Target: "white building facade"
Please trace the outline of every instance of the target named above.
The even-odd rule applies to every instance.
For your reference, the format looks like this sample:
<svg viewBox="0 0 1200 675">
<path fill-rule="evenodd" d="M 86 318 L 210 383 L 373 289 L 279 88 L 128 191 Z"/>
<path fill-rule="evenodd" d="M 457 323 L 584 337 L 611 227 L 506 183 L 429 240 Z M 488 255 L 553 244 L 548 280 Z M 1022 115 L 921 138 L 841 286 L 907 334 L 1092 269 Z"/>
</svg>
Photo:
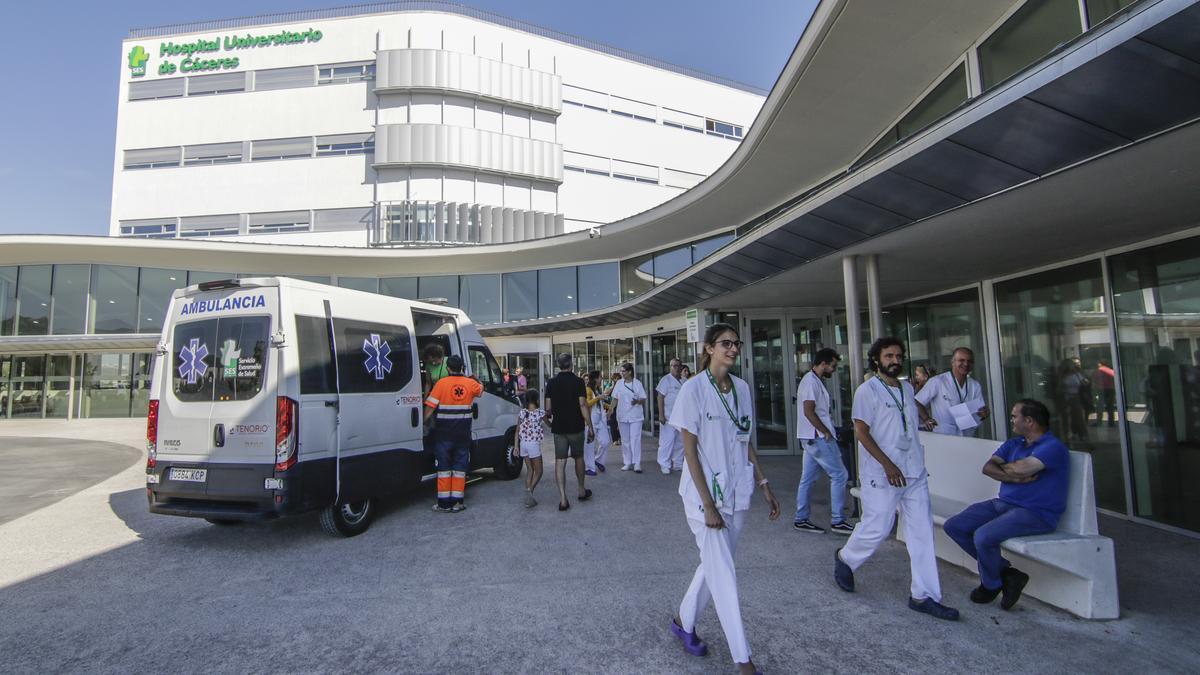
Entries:
<svg viewBox="0 0 1200 675">
<path fill-rule="evenodd" d="M 765 98 L 749 88 L 449 3 L 442 11 L 396 11 L 321 18 L 340 11 L 300 13 L 293 22 L 229 22 L 139 30 L 123 42 L 110 231 L 113 236 L 226 239 L 326 246 L 514 242 L 575 231 L 619 220 L 664 202 L 702 181 L 732 154 Z"/>
</svg>

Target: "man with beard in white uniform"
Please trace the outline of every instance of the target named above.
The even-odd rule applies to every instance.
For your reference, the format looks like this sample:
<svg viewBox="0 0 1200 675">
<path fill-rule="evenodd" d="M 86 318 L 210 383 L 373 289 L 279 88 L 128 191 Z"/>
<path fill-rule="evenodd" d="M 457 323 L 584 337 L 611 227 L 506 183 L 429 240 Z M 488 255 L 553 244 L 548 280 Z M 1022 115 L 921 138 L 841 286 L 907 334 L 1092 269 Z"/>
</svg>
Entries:
<svg viewBox="0 0 1200 675">
<path fill-rule="evenodd" d="M 750 435 L 753 425 L 753 399 L 748 383 L 728 372 L 736 361 L 742 344 L 733 325 L 717 323 L 706 331 L 699 361 L 701 372 L 683 384 L 668 422 L 683 434 L 686 465 L 679 487 L 687 520 L 700 552 L 700 562 L 670 628 L 691 655 L 706 656 L 708 645 L 695 634 L 696 619 L 712 600 L 732 656 L 741 673 L 756 673 L 741 616 L 734 557 L 755 485 L 761 486 L 769 507 L 769 520 L 777 520 L 781 509 L 760 469 Z"/>
<path fill-rule="evenodd" d="M 899 380 L 905 354 L 904 344 L 895 337 L 883 337 L 873 343 L 868 353 L 875 376 L 855 390 L 852 412 L 858 444 L 861 490 L 862 518 L 844 547 L 835 552 L 834 578 L 843 591 L 854 592 L 854 573 L 890 534 L 895 521 L 897 506 L 901 511 L 911 571 L 909 608 L 945 620 L 957 620 L 959 615 L 956 609 L 942 605 L 924 453 L 918 434 L 919 417 L 911 384 Z"/>
<path fill-rule="evenodd" d="M 622 440 L 623 471 L 632 470 L 636 473 L 642 473 L 641 458 L 642 425 L 644 418 L 643 404 L 646 399 L 646 392 L 641 382 L 635 378 L 632 364 L 624 363 L 621 368 L 623 378 L 614 385 L 611 395 L 617 403 L 615 415 L 618 423 L 620 436 Z"/>
<path fill-rule="evenodd" d="M 681 433 L 668 423 L 673 406 L 682 385 L 680 377 L 682 362 L 677 358 L 672 358 L 669 365 L 671 371 L 662 377 L 656 388 L 659 423 L 659 443 L 657 460 L 662 474 L 669 475 L 672 470 L 680 470 L 683 466 L 683 442 Z"/>
</svg>

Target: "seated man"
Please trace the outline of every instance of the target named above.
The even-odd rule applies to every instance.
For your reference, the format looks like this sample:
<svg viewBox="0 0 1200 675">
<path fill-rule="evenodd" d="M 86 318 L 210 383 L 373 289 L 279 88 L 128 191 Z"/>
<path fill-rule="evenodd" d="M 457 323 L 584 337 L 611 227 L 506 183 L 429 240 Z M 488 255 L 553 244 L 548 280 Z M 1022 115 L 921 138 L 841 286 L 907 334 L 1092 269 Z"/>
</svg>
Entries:
<svg viewBox="0 0 1200 675">
<path fill-rule="evenodd" d="M 1003 541 L 1015 537 L 1053 532 L 1066 506 L 1069 481 L 1070 461 L 1068 448 L 1049 431 L 1049 411 L 1045 405 L 1033 399 L 1022 399 L 1011 410 L 1012 431 L 1017 435 L 1000 446 L 983 467 L 984 474 L 1000 482 L 999 498 L 976 503 L 945 522 L 944 532 L 978 562 L 981 584 L 970 593 L 970 600 L 982 604 L 989 603 L 1003 592 L 1001 607 L 1007 611 L 1016 603 L 1030 577 L 1012 566 L 1001 556 L 1000 547 Z"/>
</svg>

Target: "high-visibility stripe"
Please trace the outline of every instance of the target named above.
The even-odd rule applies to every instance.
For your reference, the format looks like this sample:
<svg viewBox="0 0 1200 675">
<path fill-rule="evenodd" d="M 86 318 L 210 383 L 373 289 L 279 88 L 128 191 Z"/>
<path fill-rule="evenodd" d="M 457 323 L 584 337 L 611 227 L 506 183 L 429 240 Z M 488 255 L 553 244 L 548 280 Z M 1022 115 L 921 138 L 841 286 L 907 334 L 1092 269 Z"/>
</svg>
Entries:
<svg viewBox="0 0 1200 675">
<path fill-rule="evenodd" d="M 444 404 L 439 407 L 443 410 L 469 410 L 471 407 L 471 405 Z"/>
<path fill-rule="evenodd" d="M 439 499 L 448 498 L 452 496 L 454 478 L 451 471 L 439 471 L 437 477 L 437 495 Z"/>
<path fill-rule="evenodd" d="M 465 488 L 465 472 L 453 471 L 450 481 L 450 491 L 452 497 L 461 498 L 464 496 Z"/>
</svg>

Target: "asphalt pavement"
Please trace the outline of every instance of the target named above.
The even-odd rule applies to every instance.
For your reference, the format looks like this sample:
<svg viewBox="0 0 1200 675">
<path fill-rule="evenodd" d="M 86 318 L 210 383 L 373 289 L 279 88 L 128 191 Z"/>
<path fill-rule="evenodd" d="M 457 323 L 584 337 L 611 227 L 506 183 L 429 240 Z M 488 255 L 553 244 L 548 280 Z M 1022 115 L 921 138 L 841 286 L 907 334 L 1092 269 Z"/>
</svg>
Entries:
<svg viewBox="0 0 1200 675">
<path fill-rule="evenodd" d="M 139 451 L 126 445 L 100 441 L 61 438 L 5 437 L 0 439 L 0 504 L 0 525 L 47 506 L 108 478 L 140 460 L 142 455 Z"/>
<path fill-rule="evenodd" d="M 225 526 L 147 513 L 141 464 L 0 526 L 0 672 L 204 672 L 709 673 L 734 671 L 719 625 L 710 608 L 697 627 L 712 649 L 705 659 L 688 656 L 667 628 L 699 559 L 676 493 L 680 474 L 657 474 L 646 438 L 645 474 L 619 471 L 618 448 L 610 456 L 609 472 L 590 481 L 594 499 L 559 513 L 549 461 L 536 509 L 522 507 L 522 481 L 484 480 L 467 487 L 468 510 L 459 514 L 432 514 L 432 488 L 388 501 L 369 531 L 354 539 L 329 538 L 312 515 L 264 524 Z M 791 499 L 799 478 L 799 457 L 763 458 L 763 465 L 784 506 L 784 517 L 769 523 L 764 501 L 756 496 L 737 557 L 741 604 L 756 664 L 766 672 L 926 673 L 997 672 L 1197 672 L 1200 594 L 1194 581 L 1200 541 L 1103 517 L 1102 531 L 1117 532 L 1123 619 L 1109 622 L 1085 621 L 1026 597 L 1013 611 L 971 604 L 965 597 L 978 580 L 965 570 L 941 565 L 945 602 L 962 610 L 962 621 L 947 624 L 907 609 L 908 563 L 903 546 L 890 539 L 858 573 L 858 593 L 844 594 L 832 582 L 832 556 L 843 537 L 797 533 L 790 526 Z M 828 523 L 827 487 L 820 487 L 813 520 Z"/>
</svg>

